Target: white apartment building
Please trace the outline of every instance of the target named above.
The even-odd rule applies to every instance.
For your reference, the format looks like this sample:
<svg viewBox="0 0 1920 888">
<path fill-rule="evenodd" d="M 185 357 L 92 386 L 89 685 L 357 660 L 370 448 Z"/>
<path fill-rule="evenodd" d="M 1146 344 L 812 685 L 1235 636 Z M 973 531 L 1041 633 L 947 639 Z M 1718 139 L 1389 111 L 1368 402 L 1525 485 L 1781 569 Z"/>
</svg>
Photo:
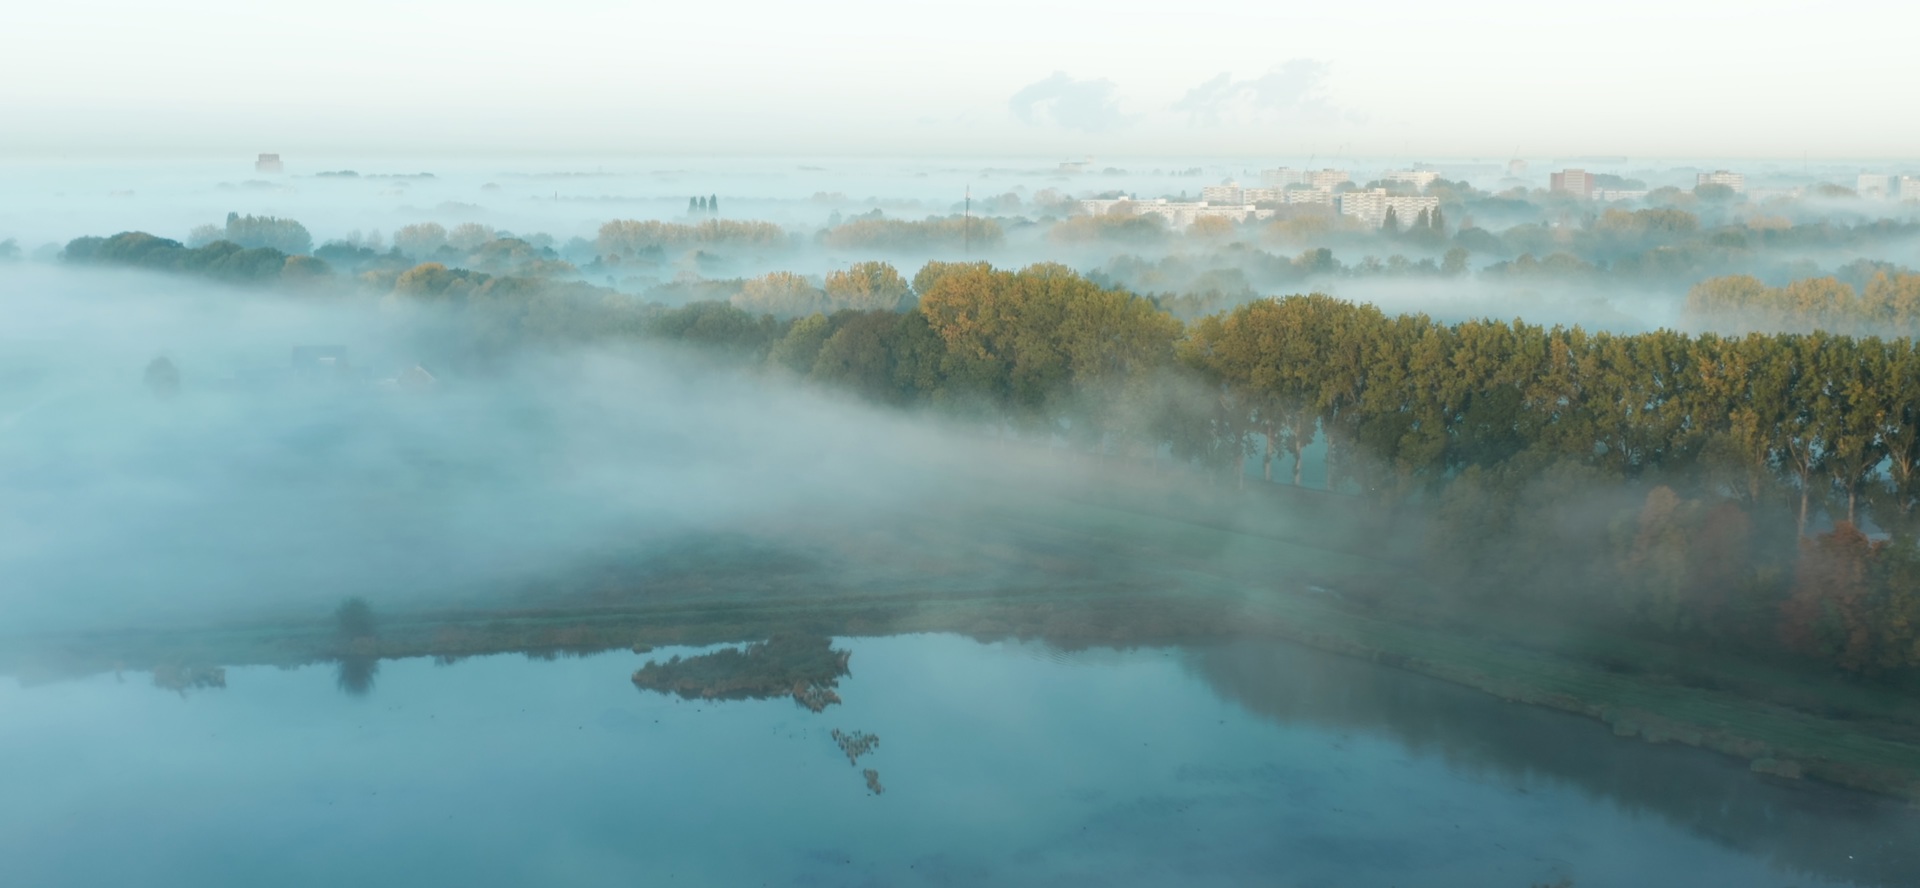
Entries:
<svg viewBox="0 0 1920 888">
<path fill-rule="evenodd" d="M 1898 177 L 1888 174 L 1863 174 L 1858 175 L 1856 182 L 1856 192 L 1861 198 L 1880 199 L 1890 199 L 1896 196 Z"/>
<path fill-rule="evenodd" d="M 1649 190 L 1597 190 L 1592 193 L 1592 199 L 1603 202 L 1608 202 L 1645 199 L 1649 194 Z"/>
<path fill-rule="evenodd" d="M 1745 175 L 1724 170 L 1718 170 L 1710 173 L 1702 173 L 1697 175 L 1696 186 L 1713 184 L 1727 186 L 1736 194 L 1746 192 Z"/>
<path fill-rule="evenodd" d="M 1902 175 L 1898 177 L 1893 189 L 1893 196 L 1902 201 L 1920 201 L 1920 177 Z"/>
<path fill-rule="evenodd" d="M 1370 227 L 1379 228 L 1384 225 L 1387 211 L 1391 209 L 1400 227 L 1405 228 L 1416 222 L 1423 210 L 1430 213 L 1438 209 L 1438 199 L 1434 197 L 1389 194 L 1383 187 L 1371 190 L 1348 192 L 1337 196 L 1340 215 L 1355 217 Z"/>
<path fill-rule="evenodd" d="M 1273 210 L 1263 210 L 1251 205 L 1215 205 L 1205 201 L 1195 202 L 1156 201 L 1137 203 L 1137 214 L 1142 215 L 1158 215 L 1165 219 L 1169 227 L 1176 230 L 1187 228 L 1200 218 L 1224 218 L 1237 223 L 1253 219 L 1267 219 L 1274 215 Z"/>
<path fill-rule="evenodd" d="M 1406 184 L 1411 185 L 1421 191 L 1425 191 L 1427 187 L 1439 178 L 1439 173 L 1435 171 L 1415 170 L 1397 170 L 1385 172 L 1382 177 L 1383 181 L 1399 184 Z"/>
<path fill-rule="evenodd" d="M 1243 189 L 1235 182 L 1230 181 L 1220 185 L 1212 186 L 1206 186 L 1201 189 L 1201 200 L 1211 204 L 1241 204 L 1251 201 L 1243 200 Z"/>
<path fill-rule="evenodd" d="M 1335 203 L 1335 194 L 1330 190 L 1303 188 L 1283 188 L 1279 187 L 1267 188 L 1257 187 L 1241 189 L 1241 202 L 1248 204 L 1268 202 L 1288 205 L 1305 204 L 1315 204 L 1331 206 Z"/>
<path fill-rule="evenodd" d="M 1092 199 L 1079 201 L 1081 209 L 1091 215 L 1106 215 L 1116 213 L 1133 216 L 1156 215 L 1164 219 L 1170 228 L 1177 230 L 1186 228 L 1199 218 L 1226 218 L 1236 222 L 1271 218 L 1275 213 L 1271 210 L 1261 209 L 1249 204 L 1214 204 L 1208 201 L 1170 201 L 1164 198 L 1146 199 L 1124 199 Z"/>
</svg>

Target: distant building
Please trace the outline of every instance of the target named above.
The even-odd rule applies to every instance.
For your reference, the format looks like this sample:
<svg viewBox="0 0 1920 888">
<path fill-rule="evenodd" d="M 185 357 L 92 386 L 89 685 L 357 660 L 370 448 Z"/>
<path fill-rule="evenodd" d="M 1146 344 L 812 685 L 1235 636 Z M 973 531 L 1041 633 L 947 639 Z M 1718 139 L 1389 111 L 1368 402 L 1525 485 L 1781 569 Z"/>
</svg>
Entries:
<svg viewBox="0 0 1920 888">
<path fill-rule="evenodd" d="M 1725 185 L 1738 195 L 1746 192 L 1745 175 L 1724 170 L 1718 170 L 1713 172 L 1698 174 L 1696 178 L 1696 186 L 1707 185 Z"/>
<path fill-rule="evenodd" d="M 1084 173 L 1090 170 L 1093 160 L 1090 158 L 1082 161 L 1067 161 L 1059 163 L 1056 172 L 1064 174 L 1075 174 Z"/>
<path fill-rule="evenodd" d="M 1335 201 L 1335 194 L 1330 190 L 1325 190 L 1300 187 L 1289 188 L 1271 187 L 1241 188 L 1240 196 L 1241 202 L 1246 204 L 1275 203 L 1288 205 L 1301 204 L 1317 204 L 1331 206 Z"/>
<path fill-rule="evenodd" d="M 1302 170 L 1284 167 L 1261 171 L 1262 184 L 1271 187 L 1285 188 L 1291 186 L 1304 186 L 1315 189 L 1331 190 L 1343 183 L 1350 182 L 1351 178 L 1348 172 L 1334 169 Z"/>
<path fill-rule="evenodd" d="M 1221 185 L 1213 186 L 1206 186 L 1201 189 L 1201 199 L 1210 204 L 1232 204 L 1237 205 L 1243 203 L 1243 189 L 1235 182 L 1229 181 Z"/>
<path fill-rule="evenodd" d="M 1381 178 L 1386 182 L 1411 185 L 1421 191 L 1425 191 L 1427 187 L 1439 178 L 1439 172 L 1427 170 L 1399 170 L 1386 172 Z"/>
<path fill-rule="evenodd" d="M 1414 223 L 1423 211 L 1430 213 L 1438 209 L 1438 199 L 1434 197 L 1389 194 L 1383 187 L 1369 190 L 1347 192 L 1336 196 L 1340 215 L 1353 217 L 1374 228 L 1383 227 L 1390 208 L 1398 224 L 1404 228 Z"/>
<path fill-rule="evenodd" d="M 1517 159 L 1510 160 L 1506 166 L 1506 172 L 1509 177 L 1516 178 L 1524 178 L 1528 171 L 1528 163 L 1524 160 L 1516 158 Z"/>
<path fill-rule="evenodd" d="M 1898 177 L 1888 174 L 1859 174 L 1856 183 L 1856 192 L 1861 198 L 1878 199 L 1892 199 L 1897 195 Z"/>
<path fill-rule="evenodd" d="M 1649 190 L 1595 190 L 1591 196 L 1594 201 L 1609 202 L 1644 199 L 1650 194 Z"/>
<path fill-rule="evenodd" d="M 1079 202 L 1081 209 L 1091 215 L 1159 216 L 1173 229 L 1184 229 L 1200 218 L 1226 218 L 1236 222 L 1270 218 L 1275 214 L 1273 210 L 1259 208 L 1251 204 L 1215 204 L 1209 201 L 1171 201 L 1164 198 L 1144 199 L 1122 199 L 1085 199 Z"/>
<path fill-rule="evenodd" d="M 258 155 L 256 163 L 256 172 L 264 174 L 279 174 L 285 171 L 279 155 L 274 153 L 263 153 Z"/>
<path fill-rule="evenodd" d="M 1903 201 L 1920 201 L 1920 177 L 1901 175 L 1894 187 L 1894 196 Z"/>
<path fill-rule="evenodd" d="M 1594 177 L 1582 169 L 1567 169 L 1550 174 L 1550 191 L 1575 195 L 1582 198 L 1590 198 L 1596 189 Z"/>
</svg>

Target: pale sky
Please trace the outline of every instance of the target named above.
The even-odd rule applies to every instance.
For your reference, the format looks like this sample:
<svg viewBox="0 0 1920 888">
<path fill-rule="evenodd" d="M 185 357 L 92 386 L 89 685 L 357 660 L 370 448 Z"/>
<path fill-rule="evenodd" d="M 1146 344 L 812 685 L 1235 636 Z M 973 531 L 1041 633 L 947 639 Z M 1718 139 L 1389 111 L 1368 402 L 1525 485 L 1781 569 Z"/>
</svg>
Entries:
<svg viewBox="0 0 1920 888">
<path fill-rule="evenodd" d="M 250 0 L 23 0 L 0 12 L 0 152 L 262 150 L 796 154 L 1085 155 L 1424 155 L 1436 158 L 1615 154 L 1643 157 L 1920 157 L 1920 57 L 1906 40 L 1920 31 L 1920 5 L 1856 0 L 1626 0 L 1589 4 L 1474 0 L 1305 4 L 975 1 L 945 5 L 883 1 L 621 3 L 608 0 L 339 0 L 321 5 Z"/>
</svg>

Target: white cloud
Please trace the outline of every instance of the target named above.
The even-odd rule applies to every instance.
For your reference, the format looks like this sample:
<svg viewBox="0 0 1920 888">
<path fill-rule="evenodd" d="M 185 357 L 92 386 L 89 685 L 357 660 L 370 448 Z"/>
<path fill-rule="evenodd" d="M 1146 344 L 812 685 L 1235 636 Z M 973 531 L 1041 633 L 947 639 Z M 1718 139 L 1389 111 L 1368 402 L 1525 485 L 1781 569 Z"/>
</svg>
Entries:
<svg viewBox="0 0 1920 888">
<path fill-rule="evenodd" d="M 1262 76 L 1240 80 L 1227 72 L 1194 87 L 1169 107 L 1172 111 L 1185 114 L 1191 124 L 1202 126 L 1277 124 L 1324 124 L 1340 121 L 1344 116 L 1327 98 L 1326 83 L 1330 67 L 1329 63 L 1308 59 L 1295 59 L 1276 65 Z"/>
<path fill-rule="evenodd" d="M 1026 123 L 1040 125 L 1051 124 L 1063 128 L 1092 133 L 1115 130 L 1132 122 L 1135 117 L 1120 110 L 1117 98 L 1117 87 L 1112 81 L 1104 79 L 1075 79 L 1060 70 L 1052 75 L 1020 89 L 1009 99 L 1009 108 L 1016 118 Z"/>
</svg>

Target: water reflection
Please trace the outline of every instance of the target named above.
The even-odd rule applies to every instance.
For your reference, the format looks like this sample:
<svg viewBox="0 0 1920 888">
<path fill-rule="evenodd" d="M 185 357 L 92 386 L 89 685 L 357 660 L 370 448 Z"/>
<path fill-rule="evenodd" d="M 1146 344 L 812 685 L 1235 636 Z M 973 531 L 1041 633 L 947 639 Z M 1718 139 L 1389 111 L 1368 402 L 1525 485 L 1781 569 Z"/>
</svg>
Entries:
<svg viewBox="0 0 1920 888">
<path fill-rule="evenodd" d="M 1386 735 L 1414 750 L 1441 755 L 1454 770 L 1504 780 L 1519 794 L 1543 778 L 1564 781 L 1638 812 L 1656 814 L 1694 834 L 1765 859 L 1784 869 L 1890 888 L 1920 886 L 1920 819 L 1911 806 L 1817 784 L 1760 777 L 1736 760 L 1697 749 L 1619 738 L 1594 721 L 1537 707 L 1509 704 L 1481 692 L 1364 661 L 1283 644 L 1236 643 L 1195 650 L 1188 661 L 1218 694 L 1274 721 Z"/>
<path fill-rule="evenodd" d="M 823 635 L 777 635 L 767 640 L 738 648 L 724 648 L 710 653 L 683 659 L 677 655 L 666 661 L 650 661 L 632 675 L 632 682 L 641 689 L 677 695 L 684 699 L 736 700 L 792 697 L 800 706 L 817 713 L 841 701 L 836 690 L 840 678 L 849 675 L 850 651 L 833 649 L 831 639 Z"/>
<path fill-rule="evenodd" d="M 366 655 L 346 655 L 336 661 L 336 684 L 339 689 L 350 696 L 363 697 L 370 693 L 375 683 L 380 664 L 378 657 Z"/>
<path fill-rule="evenodd" d="M 337 660 L 336 686 L 349 696 L 364 697 L 372 690 L 379 670 L 379 642 L 376 630 L 376 623 L 371 607 L 362 597 L 352 597 L 345 600 L 335 612 L 336 635 L 341 653 Z"/>
<path fill-rule="evenodd" d="M 1261 643 L 1036 655 L 1037 643 L 979 643 L 951 635 L 842 639 L 795 632 L 743 647 L 565 657 L 478 656 L 444 669 L 423 653 L 385 661 L 347 651 L 323 668 L 236 667 L 229 691 L 179 702 L 102 677 L 27 689 L 0 686 L 0 759 L 17 762 L 18 792 L 0 795 L 0 858 L 6 884 L 271 884 L 293 866 L 306 884 L 419 885 L 422 871 L 444 884 L 1330 885 L 1529 886 L 1571 877 L 1579 885 L 1915 886 L 1913 814 L 1855 795 L 1752 775 L 1728 758 L 1612 737 L 1605 726 L 1318 651 Z M 380 707 L 342 700 L 333 686 L 368 685 L 379 668 L 388 672 Z M 278 853 L 313 835 L 337 836 L 345 853 L 288 859 Z M 823 714 L 794 706 L 795 688 L 838 689 L 846 698 Z M 182 784 L 207 785 L 206 804 L 179 805 Z"/>
<path fill-rule="evenodd" d="M 215 666 L 192 666 L 177 664 L 167 664 L 153 668 L 152 679 L 154 686 L 179 693 L 184 698 L 190 690 L 221 689 L 226 688 L 226 669 Z"/>
</svg>

